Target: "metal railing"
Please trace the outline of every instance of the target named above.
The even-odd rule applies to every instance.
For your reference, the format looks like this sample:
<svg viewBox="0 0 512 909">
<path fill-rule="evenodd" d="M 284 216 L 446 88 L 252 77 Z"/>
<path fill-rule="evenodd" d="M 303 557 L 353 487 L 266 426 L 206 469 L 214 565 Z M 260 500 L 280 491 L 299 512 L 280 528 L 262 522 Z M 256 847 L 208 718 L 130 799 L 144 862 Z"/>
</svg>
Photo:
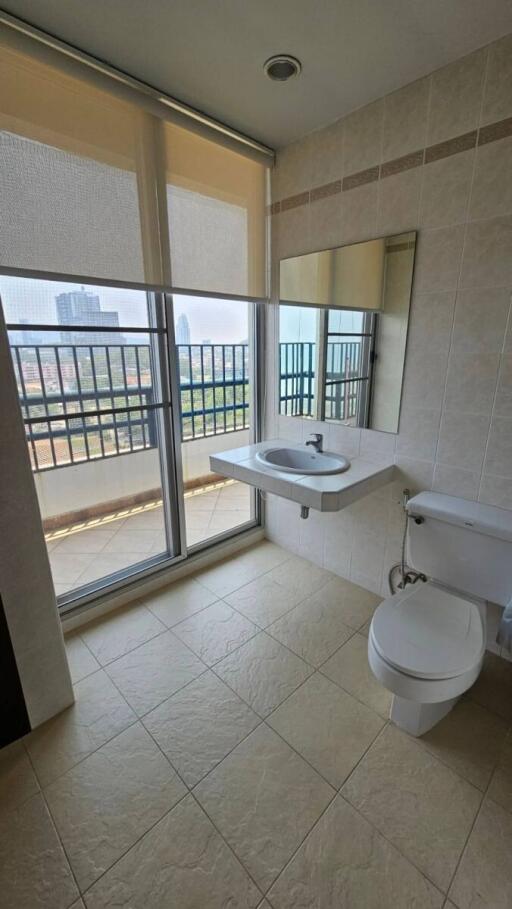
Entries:
<svg viewBox="0 0 512 909">
<path fill-rule="evenodd" d="M 328 342 L 326 354 L 326 372 L 325 411 L 327 419 L 348 420 L 356 417 L 361 377 L 361 341 Z M 281 342 L 279 346 L 280 370 L 280 413 L 287 415 L 314 416 L 315 385 L 315 342 Z"/>
<path fill-rule="evenodd" d="M 14 344 L 11 349 L 32 467 L 35 472 L 152 448 L 157 445 L 157 411 L 161 406 L 155 399 L 151 347 L 140 344 L 86 345 L 54 344 Z M 199 345 L 177 345 L 180 384 L 182 439 L 186 441 L 248 428 L 249 396 L 248 344 L 220 345 L 204 344 Z"/>
</svg>

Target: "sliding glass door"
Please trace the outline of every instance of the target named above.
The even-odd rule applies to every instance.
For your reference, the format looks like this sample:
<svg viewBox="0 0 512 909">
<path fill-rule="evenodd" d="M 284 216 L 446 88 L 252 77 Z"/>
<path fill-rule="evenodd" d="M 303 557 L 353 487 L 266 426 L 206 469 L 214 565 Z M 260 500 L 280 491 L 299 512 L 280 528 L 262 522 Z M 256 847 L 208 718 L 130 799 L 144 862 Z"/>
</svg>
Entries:
<svg viewBox="0 0 512 909">
<path fill-rule="evenodd" d="M 247 443 L 252 436 L 253 358 L 253 304 L 119 288 L 0 276 L 0 292 L 27 441 L 56 593 L 61 604 L 97 595 L 187 556 L 187 551 L 255 522 L 254 493 L 249 487 L 221 478 L 210 469 L 209 454 Z"/>
</svg>

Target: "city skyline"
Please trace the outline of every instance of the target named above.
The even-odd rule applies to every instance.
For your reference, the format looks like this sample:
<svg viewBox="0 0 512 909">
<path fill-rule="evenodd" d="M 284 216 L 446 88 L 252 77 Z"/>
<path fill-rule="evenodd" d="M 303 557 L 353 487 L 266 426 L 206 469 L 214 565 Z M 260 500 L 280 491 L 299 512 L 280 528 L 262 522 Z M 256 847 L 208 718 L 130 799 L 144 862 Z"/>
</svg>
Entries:
<svg viewBox="0 0 512 909">
<path fill-rule="evenodd" d="M 190 344 L 201 344 L 206 337 L 216 344 L 227 343 L 240 343 L 248 339 L 248 306 L 244 301 L 204 298 L 188 295 L 173 295 L 175 319 L 177 323 L 182 314 L 186 316 L 190 330 Z M 80 291 L 81 284 L 67 282 L 49 281 L 0 275 L 0 294 L 6 322 L 13 323 L 55 324 L 58 332 L 57 297 L 62 294 Z M 121 288 L 115 288 L 86 285 L 86 292 L 99 296 L 103 312 L 118 312 L 120 326 L 140 327 L 142 332 L 148 323 L 146 296 L 144 291 Z M 137 336 L 131 336 L 132 343 Z M 147 336 L 143 339 L 147 344 Z"/>
</svg>

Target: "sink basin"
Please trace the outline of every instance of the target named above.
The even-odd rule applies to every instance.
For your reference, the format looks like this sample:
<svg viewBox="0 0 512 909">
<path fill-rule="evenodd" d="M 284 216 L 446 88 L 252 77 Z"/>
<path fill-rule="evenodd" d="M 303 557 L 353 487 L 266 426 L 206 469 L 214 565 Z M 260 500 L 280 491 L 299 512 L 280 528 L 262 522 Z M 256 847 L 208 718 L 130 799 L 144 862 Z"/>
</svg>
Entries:
<svg viewBox="0 0 512 909">
<path fill-rule="evenodd" d="M 350 462 L 343 456 L 327 452 L 318 453 L 308 448 L 298 449 L 279 447 L 256 453 L 256 459 L 266 466 L 284 472 L 307 475 L 330 475 L 345 472 L 350 466 Z"/>
</svg>

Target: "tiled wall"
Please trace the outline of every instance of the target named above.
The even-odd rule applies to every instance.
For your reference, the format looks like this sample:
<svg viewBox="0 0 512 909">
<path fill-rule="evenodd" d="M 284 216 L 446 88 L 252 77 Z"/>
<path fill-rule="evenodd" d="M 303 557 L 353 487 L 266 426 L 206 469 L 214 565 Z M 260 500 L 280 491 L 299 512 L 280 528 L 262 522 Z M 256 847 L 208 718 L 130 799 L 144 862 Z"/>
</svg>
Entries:
<svg viewBox="0 0 512 909">
<path fill-rule="evenodd" d="M 399 558 L 402 525 L 401 488 L 432 489 L 512 509 L 512 321 L 510 315 L 512 283 L 512 39 L 511 35 L 370 105 L 278 152 L 272 183 L 272 231 L 274 302 L 277 297 L 277 265 L 279 258 L 417 228 L 418 244 L 400 426 L 398 436 L 280 417 L 276 413 L 276 382 L 277 304 L 270 306 L 267 434 L 299 439 L 314 429 L 325 432 L 328 447 L 377 459 L 384 454 L 393 456 L 400 472 L 393 488 L 372 496 L 335 515 L 312 514 L 306 522 L 299 519 L 297 507 L 269 496 L 267 514 L 268 534 L 286 546 L 375 591 L 387 593 L 387 567 Z"/>
</svg>

